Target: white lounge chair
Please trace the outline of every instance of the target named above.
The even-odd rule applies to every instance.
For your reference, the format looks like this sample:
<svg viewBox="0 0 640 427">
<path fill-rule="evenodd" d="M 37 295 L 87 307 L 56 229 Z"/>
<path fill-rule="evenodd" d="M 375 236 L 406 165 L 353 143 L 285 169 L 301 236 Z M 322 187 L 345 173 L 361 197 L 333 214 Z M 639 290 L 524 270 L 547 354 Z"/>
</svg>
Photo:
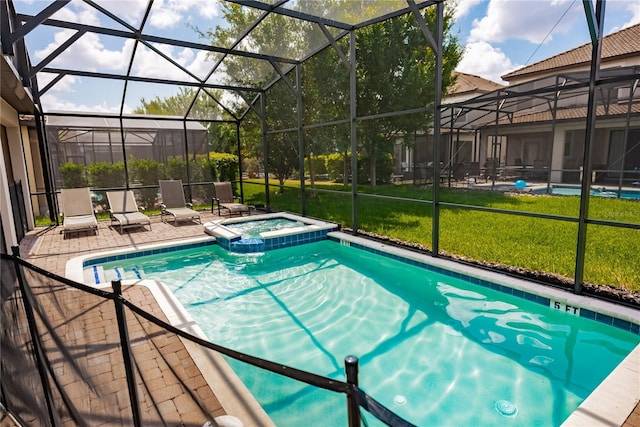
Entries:
<svg viewBox="0 0 640 427">
<path fill-rule="evenodd" d="M 151 222 L 149 217 L 140 212 L 137 205 L 133 191 L 129 190 L 127 191 L 110 191 L 106 193 L 110 209 L 109 210 L 111 218 L 111 226 L 116 225 L 120 227 L 121 234 L 124 228 L 139 227 L 149 226 L 149 230 L 151 230 Z"/>
<path fill-rule="evenodd" d="M 212 201 L 212 213 L 214 213 L 214 208 L 217 204 L 218 215 L 221 216 L 221 209 L 225 209 L 229 212 L 229 216 L 237 214 L 242 216 L 245 213 L 249 213 L 249 206 L 236 202 L 239 198 L 233 195 L 233 192 L 231 182 L 227 181 L 225 182 L 214 182 L 214 197 Z"/>
<path fill-rule="evenodd" d="M 199 212 L 192 209 L 192 204 L 185 201 L 183 185 L 181 180 L 160 180 L 159 183 L 162 200 L 161 209 L 161 217 L 162 221 L 166 222 L 165 217 L 173 217 L 174 226 L 179 221 L 196 221 L 202 224 Z"/>
<path fill-rule="evenodd" d="M 63 230 L 65 239 L 70 232 L 94 231 L 97 236 L 98 232 L 98 225 L 93 205 L 89 188 L 71 188 L 71 189 L 61 189 L 61 197 L 63 216 Z"/>
</svg>

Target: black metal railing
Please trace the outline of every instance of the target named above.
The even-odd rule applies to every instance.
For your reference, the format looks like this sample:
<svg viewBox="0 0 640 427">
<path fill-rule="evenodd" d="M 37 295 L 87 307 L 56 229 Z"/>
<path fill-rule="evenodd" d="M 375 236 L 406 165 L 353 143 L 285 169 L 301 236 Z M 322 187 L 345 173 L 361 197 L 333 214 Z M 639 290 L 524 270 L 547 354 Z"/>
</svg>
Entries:
<svg viewBox="0 0 640 427">
<path fill-rule="evenodd" d="M 256 357 L 217 345 L 174 326 L 143 309 L 123 296 L 121 282 L 112 281 L 112 291 L 98 289 L 55 275 L 20 258 L 18 248 L 13 246 L 13 255 L 0 254 L 3 262 L 1 306 L 4 323 L 1 337 L 3 350 L 17 357 L 3 357 L 0 396 L 2 405 L 17 419 L 25 424 L 60 425 L 72 421 L 79 425 L 88 425 L 85 417 L 117 419 L 121 423 L 139 426 L 147 424 L 141 412 L 142 398 L 137 392 L 141 389 L 140 382 L 145 382 L 136 359 L 135 346 L 140 344 L 140 330 L 137 338 L 131 339 L 132 327 L 127 325 L 127 318 L 141 318 L 156 326 L 158 331 L 185 339 L 200 346 L 267 371 L 332 392 L 346 394 L 348 418 L 344 424 L 353 427 L 363 424 L 362 408 L 387 425 L 394 426 L 413 426 L 361 390 L 358 385 L 358 358 L 349 355 L 345 359 L 346 381 L 336 380 Z M 99 310 L 102 317 L 114 312 L 119 338 L 111 338 L 111 342 L 96 345 L 120 350 L 118 360 L 123 361 L 126 381 L 117 392 L 122 394 L 126 388 L 130 406 L 128 414 L 85 414 L 79 409 L 76 401 L 87 398 L 83 394 L 67 388 L 76 385 L 65 370 L 53 365 L 63 359 L 71 372 L 76 371 L 76 377 L 85 381 L 92 376 L 73 354 L 80 346 L 79 342 L 67 343 L 59 334 L 60 329 L 71 329 L 72 323 L 85 318 L 93 310 Z M 87 394 L 106 394 L 103 383 L 89 382 L 85 387 Z M 85 307 L 80 305 L 78 294 L 69 290 L 84 292 L 94 299 Z M 55 296 L 61 292 L 72 295 L 73 301 L 67 306 Z M 198 393 L 193 391 L 187 395 L 198 401 Z M 110 300 L 114 302 L 114 310 L 104 305 Z M 110 359 L 108 368 L 113 368 L 114 359 Z M 143 384 L 142 389 L 149 391 L 150 385 Z M 194 402 L 201 408 L 207 406 L 200 402 Z M 44 300 L 51 302 L 48 310 Z M 160 422 L 166 422 L 160 413 Z"/>
</svg>

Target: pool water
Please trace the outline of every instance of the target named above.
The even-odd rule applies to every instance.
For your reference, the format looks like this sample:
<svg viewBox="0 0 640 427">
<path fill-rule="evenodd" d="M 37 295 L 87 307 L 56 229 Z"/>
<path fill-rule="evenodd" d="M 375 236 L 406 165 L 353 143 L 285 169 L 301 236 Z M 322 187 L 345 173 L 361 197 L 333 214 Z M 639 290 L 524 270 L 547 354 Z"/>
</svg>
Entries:
<svg viewBox="0 0 640 427">
<path fill-rule="evenodd" d="M 433 272 L 327 240 L 306 245 L 250 255 L 231 254 L 215 245 L 116 262 L 125 270 L 137 269 L 145 277 L 165 282 L 212 342 L 273 361 L 344 381 L 344 357 L 355 354 L 360 360 L 360 386 L 368 394 L 413 424 L 447 426 L 559 425 L 640 341 L 640 336 L 587 319 L 581 318 L 442 274 Z M 278 426 L 346 426 L 346 396 L 314 388 L 229 359 L 230 364 Z M 380 425 L 368 415 L 368 425 Z"/>
<path fill-rule="evenodd" d="M 580 196 L 581 194 L 581 187 L 575 187 L 551 186 L 549 189 L 551 194 L 559 195 Z M 605 197 L 610 198 L 618 198 L 618 190 L 614 188 L 604 188 L 606 187 L 596 188 L 592 187 L 590 191 L 591 196 Z M 632 190 L 622 190 L 620 193 L 620 198 L 625 199 L 640 200 L 640 191 Z M 532 192 L 538 194 L 547 194 L 547 187 L 533 190 Z"/>
<path fill-rule="evenodd" d="M 225 227 L 242 236 L 242 238 L 256 238 L 260 237 L 261 233 L 280 230 L 304 227 L 308 224 L 305 223 L 285 218 L 270 218 L 272 219 L 258 220 L 251 220 L 242 222 L 228 223 L 223 224 Z"/>
</svg>

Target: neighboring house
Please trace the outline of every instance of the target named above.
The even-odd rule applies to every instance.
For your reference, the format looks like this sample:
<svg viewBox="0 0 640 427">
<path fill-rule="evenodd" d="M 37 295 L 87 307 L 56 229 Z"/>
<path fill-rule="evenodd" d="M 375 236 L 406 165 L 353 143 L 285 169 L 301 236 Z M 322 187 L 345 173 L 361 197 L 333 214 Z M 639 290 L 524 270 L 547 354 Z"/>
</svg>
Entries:
<svg viewBox="0 0 640 427">
<path fill-rule="evenodd" d="M 576 183 L 580 180 L 584 151 L 591 49 L 591 42 L 547 59 L 505 74 L 502 79 L 509 82 L 508 86 L 466 101 L 444 101 L 450 108 L 443 113 L 442 133 L 447 132 L 452 112 L 465 111 L 465 121 L 456 121 L 452 127 L 455 131 L 478 131 L 481 148 L 476 159 L 490 168 L 494 162 L 498 169 L 521 166 L 545 171 L 532 177 L 546 181 Z M 598 101 L 596 124 L 592 148 L 593 181 L 600 183 L 630 185 L 640 180 L 640 89 L 637 82 L 640 77 L 640 23 L 604 37 L 601 51 L 600 80 L 597 87 Z"/>
<path fill-rule="evenodd" d="M 430 167 L 433 159 L 433 135 L 420 133 L 415 136 L 414 143 L 410 145 L 405 144 L 403 140 L 397 141 L 394 150 L 394 175 L 403 175 L 403 179 L 408 180 L 414 178 L 414 170 L 416 170 L 415 178 L 420 179 L 425 167 Z M 468 163 L 477 159 L 479 148 L 479 141 L 474 137 L 474 133 L 469 131 L 457 132 L 452 132 L 448 129 L 442 128 L 442 146 L 440 160 L 442 164 L 461 164 Z M 473 75 L 455 71 L 454 74 L 456 79 L 448 94 L 444 96 L 444 103 L 453 103 L 462 102 L 504 87 L 504 86 L 495 82 Z"/>
</svg>

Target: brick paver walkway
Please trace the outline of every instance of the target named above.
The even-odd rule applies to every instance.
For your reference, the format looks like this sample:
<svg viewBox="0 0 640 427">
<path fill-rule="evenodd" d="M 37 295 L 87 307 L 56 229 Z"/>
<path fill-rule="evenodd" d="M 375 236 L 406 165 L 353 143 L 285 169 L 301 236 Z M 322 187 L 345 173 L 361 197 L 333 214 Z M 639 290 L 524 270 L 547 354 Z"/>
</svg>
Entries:
<svg viewBox="0 0 640 427">
<path fill-rule="evenodd" d="M 73 403 L 72 410 L 58 409 L 64 425 L 77 425 L 73 417 L 94 426 L 132 425 L 130 402 L 113 301 L 61 286 L 40 288 L 38 299 L 50 318 L 49 332 L 44 335 L 44 345 L 49 351 L 53 370 L 58 376 L 64 392 Z M 200 426 L 227 412 L 215 394 L 225 390 L 225 384 L 209 384 L 181 339 L 165 331 L 125 309 L 131 347 L 135 362 L 143 425 L 188 426 Z M 72 234 L 64 240 L 60 227 L 39 228 L 28 233 L 20 244 L 21 257 L 45 270 L 64 276 L 67 261 L 74 257 L 102 251 L 144 246 L 150 244 L 206 236 L 202 225 L 194 223 L 168 224 L 161 222 L 159 217 L 152 217 L 152 231 L 141 229 L 128 229 L 122 234 L 109 227 L 109 221 L 99 223 L 99 234 L 87 233 Z M 159 318 L 167 320 L 149 289 L 142 286 L 123 286 L 123 294 L 125 298 Z M 249 413 L 256 403 L 240 402 L 229 407 L 244 409 L 237 415 L 246 426 L 270 424 L 261 409 L 255 413 Z M 202 212 L 203 223 L 214 218 L 213 214 Z M 58 344 L 63 343 L 67 353 L 60 353 Z"/>
</svg>

